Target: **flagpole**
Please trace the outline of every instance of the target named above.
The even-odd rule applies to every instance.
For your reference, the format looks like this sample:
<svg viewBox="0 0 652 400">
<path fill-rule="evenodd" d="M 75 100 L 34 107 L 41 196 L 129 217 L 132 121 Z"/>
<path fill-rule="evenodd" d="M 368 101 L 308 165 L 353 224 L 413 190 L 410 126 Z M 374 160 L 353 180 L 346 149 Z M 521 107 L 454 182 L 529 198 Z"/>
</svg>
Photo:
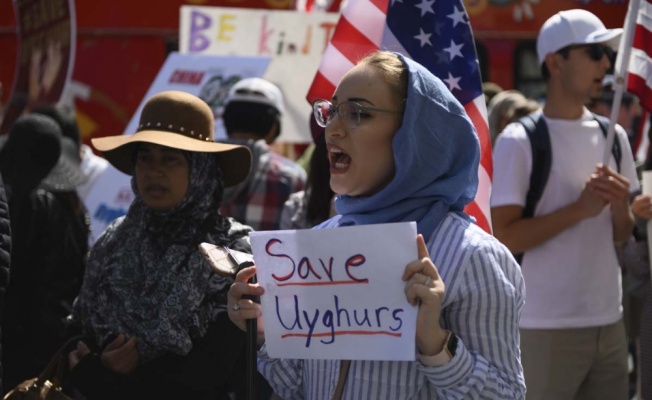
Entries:
<svg viewBox="0 0 652 400">
<path fill-rule="evenodd" d="M 629 4 L 627 15 L 625 21 L 623 37 L 620 42 L 614 72 L 614 100 L 612 105 L 609 124 L 603 158 L 603 165 L 608 166 L 615 135 L 615 126 L 617 122 L 619 112 L 622 98 L 624 92 L 629 64 L 634 31 L 640 4 L 640 0 L 631 0 Z"/>
</svg>

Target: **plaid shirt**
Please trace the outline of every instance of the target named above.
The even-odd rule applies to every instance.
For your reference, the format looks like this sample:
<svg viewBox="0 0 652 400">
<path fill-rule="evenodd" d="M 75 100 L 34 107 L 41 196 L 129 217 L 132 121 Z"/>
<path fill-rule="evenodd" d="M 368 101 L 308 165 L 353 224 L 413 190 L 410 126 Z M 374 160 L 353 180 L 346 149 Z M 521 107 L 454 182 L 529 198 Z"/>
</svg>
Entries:
<svg viewBox="0 0 652 400">
<path fill-rule="evenodd" d="M 250 226 L 255 230 L 277 230 L 280 226 L 280 219 L 283 205 L 292 193 L 303 190 L 307 179 L 305 170 L 294 162 L 271 151 L 264 140 L 241 142 L 230 140 L 228 142 L 246 145 L 251 149 L 253 156 L 252 170 L 244 182 L 234 187 L 225 190 L 224 201 L 220 210 L 221 215 L 232 217 L 242 223 Z"/>
</svg>

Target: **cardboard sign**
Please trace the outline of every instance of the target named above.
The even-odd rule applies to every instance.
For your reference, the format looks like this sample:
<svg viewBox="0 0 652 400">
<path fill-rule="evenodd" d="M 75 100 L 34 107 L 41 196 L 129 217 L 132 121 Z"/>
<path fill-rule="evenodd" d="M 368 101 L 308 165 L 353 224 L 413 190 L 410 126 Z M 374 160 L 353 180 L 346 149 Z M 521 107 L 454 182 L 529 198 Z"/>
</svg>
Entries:
<svg viewBox="0 0 652 400">
<path fill-rule="evenodd" d="M 405 284 L 402 275 L 407 264 L 417 259 L 416 226 L 415 222 L 407 222 L 312 230 L 261 231 L 250 234 L 258 281 L 266 291 L 261 300 L 264 315 L 265 333 L 268 354 L 274 358 L 310 359 L 411 360 L 415 360 L 415 336 L 417 308 L 408 304 L 404 291 Z"/>
<path fill-rule="evenodd" d="M 310 143 L 312 140 L 309 129 L 309 117 L 311 108 L 306 99 L 307 92 L 318 69 L 321 58 L 339 17 L 339 13 L 309 13 L 285 10 L 255 10 L 239 8 L 192 6 L 181 6 L 179 48 L 181 53 L 271 57 L 271 62 L 263 77 L 280 87 L 284 95 L 286 108 L 282 123 L 282 131 L 278 141 L 293 143 Z"/>
</svg>

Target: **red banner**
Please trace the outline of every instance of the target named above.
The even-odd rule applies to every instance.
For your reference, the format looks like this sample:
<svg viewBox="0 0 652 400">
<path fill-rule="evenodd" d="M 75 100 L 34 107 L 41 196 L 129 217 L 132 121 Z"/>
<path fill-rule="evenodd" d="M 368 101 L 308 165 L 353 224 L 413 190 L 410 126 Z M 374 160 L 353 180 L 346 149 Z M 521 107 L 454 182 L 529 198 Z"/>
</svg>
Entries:
<svg viewBox="0 0 652 400">
<path fill-rule="evenodd" d="M 58 102 L 69 79 L 74 60 L 74 39 L 75 35 L 74 18 L 74 0 L 15 0 L 14 5 L 17 18 L 19 47 L 16 71 L 9 101 L 4 112 L 0 129 L 0 133 L 5 133 L 20 115 L 39 105 Z"/>
</svg>

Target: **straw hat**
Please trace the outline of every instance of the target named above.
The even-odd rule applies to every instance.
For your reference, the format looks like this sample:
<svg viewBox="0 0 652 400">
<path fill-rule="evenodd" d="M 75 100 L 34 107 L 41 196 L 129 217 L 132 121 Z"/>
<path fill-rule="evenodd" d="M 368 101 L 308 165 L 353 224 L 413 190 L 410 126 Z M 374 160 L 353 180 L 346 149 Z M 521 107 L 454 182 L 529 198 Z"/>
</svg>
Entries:
<svg viewBox="0 0 652 400">
<path fill-rule="evenodd" d="M 225 187 L 232 186 L 244 180 L 248 175 L 251 165 L 251 153 L 248 147 L 214 142 L 214 116 L 209 106 L 201 99 L 188 93 L 179 91 L 165 91 L 152 96 L 147 102 L 142 110 L 138 129 L 135 134 L 104 137 L 92 139 L 92 143 L 96 149 L 103 153 L 106 159 L 119 170 L 129 175 L 133 174 L 133 153 L 138 143 L 150 143 L 187 151 L 216 153 L 218 165 L 222 171 Z"/>
</svg>

